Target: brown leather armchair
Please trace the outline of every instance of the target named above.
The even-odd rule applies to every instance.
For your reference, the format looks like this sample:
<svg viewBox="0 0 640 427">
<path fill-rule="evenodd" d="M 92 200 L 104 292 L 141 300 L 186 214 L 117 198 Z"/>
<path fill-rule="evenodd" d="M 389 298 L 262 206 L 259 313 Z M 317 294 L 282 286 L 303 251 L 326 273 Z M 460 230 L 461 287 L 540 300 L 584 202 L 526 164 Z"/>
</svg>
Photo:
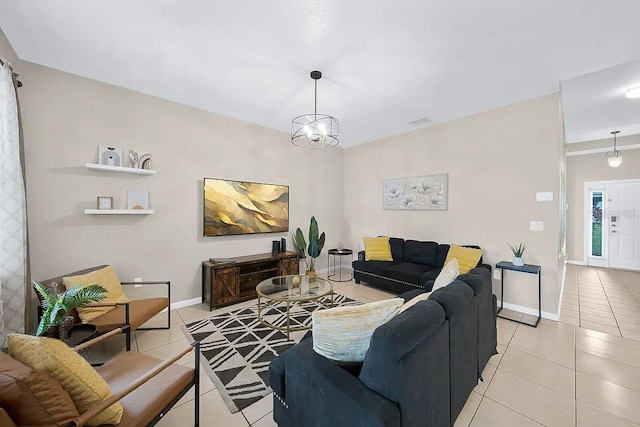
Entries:
<svg viewBox="0 0 640 427">
<path fill-rule="evenodd" d="M 199 427 L 199 401 L 200 397 L 199 380 L 200 358 L 200 343 L 195 342 L 166 361 L 134 352 L 121 353 L 105 364 L 95 368 L 102 378 L 108 383 L 113 395 L 71 422 L 67 427 L 81 427 L 89 420 L 117 401 L 124 407 L 124 415 L 119 425 L 124 427 L 153 426 L 193 387 L 195 392 L 194 403 L 194 426 Z M 120 333 L 117 329 L 73 348 L 76 351 L 80 351 L 113 335 Z M 193 350 L 195 360 L 194 369 L 174 363 Z"/>
<path fill-rule="evenodd" d="M 102 334 L 120 327 L 126 335 L 126 350 L 130 352 L 131 346 L 131 332 L 138 330 L 146 330 L 169 329 L 171 321 L 171 311 L 169 308 L 171 293 L 170 281 L 148 281 L 146 282 L 121 282 L 122 286 L 143 285 L 141 286 L 156 285 L 166 285 L 167 289 L 167 297 L 162 297 L 133 300 L 127 303 L 99 304 L 94 306 L 116 306 L 116 309 L 110 311 L 92 320 L 89 324 L 96 326 L 98 334 Z M 46 287 L 51 288 L 56 284 L 63 285 L 63 277 L 82 275 L 107 267 L 107 265 L 102 265 L 70 273 L 57 277 L 41 281 L 40 283 Z M 164 309 L 167 309 L 167 327 L 157 327 L 141 328 L 141 326 Z M 81 323 L 77 310 L 73 309 L 68 315 L 74 317 L 74 324 Z M 43 298 L 36 292 L 41 304 Z"/>
<path fill-rule="evenodd" d="M 200 358 L 200 342 L 194 342 L 167 360 L 162 360 L 135 352 L 120 353 L 104 365 L 95 368 L 98 373 L 107 383 L 113 394 L 112 397 L 98 403 L 93 407 L 68 422 L 67 427 L 82 427 L 92 418 L 116 402 L 120 403 L 125 411 L 118 427 L 133 427 L 152 426 L 159 422 L 174 405 L 193 387 L 195 392 L 194 403 L 194 426 L 199 427 L 199 405 L 200 393 L 199 380 Z M 0 426 L 14 426 L 18 423 L 12 420 L 11 415 L 23 414 L 31 410 L 29 399 L 13 399 L 11 404 L 0 408 Z M 74 351 L 79 352 L 112 336 L 123 333 L 123 328 L 118 328 L 73 348 Z M 193 352 L 195 363 L 193 368 L 175 363 L 187 354 Z M 7 368 L 11 371 L 5 361 L 10 360 L 10 356 L 0 353 L 0 374 Z M 12 375 L 5 375 L 5 386 L 12 387 L 6 382 L 12 380 Z M 45 410 L 52 411 L 60 408 L 55 406 Z M 39 371 L 26 367 L 35 373 Z M 46 406 L 45 401 L 39 404 Z M 189 425 L 186 419 L 184 425 Z"/>
</svg>

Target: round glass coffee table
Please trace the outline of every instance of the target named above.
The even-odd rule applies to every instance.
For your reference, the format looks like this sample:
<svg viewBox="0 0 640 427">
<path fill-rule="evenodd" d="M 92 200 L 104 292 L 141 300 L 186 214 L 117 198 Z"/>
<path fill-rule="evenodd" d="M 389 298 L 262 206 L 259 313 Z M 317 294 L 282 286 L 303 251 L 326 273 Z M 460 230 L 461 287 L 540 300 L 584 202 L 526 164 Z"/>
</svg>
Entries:
<svg viewBox="0 0 640 427">
<path fill-rule="evenodd" d="M 264 325 L 270 328 L 286 332 L 288 340 L 291 332 L 311 329 L 311 324 L 303 325 L 291 326 L 290 308 L 295 304 L 312 301 L 318 304 L 319 307 L 329 308 L 333 307 L 333 287 L 330 281 L 317 277 L 312 277 L 304 275 L 287 275 L 267 279 L 261 282 L 257 285 L 256 290 L 258 297 L 258 319 Z M 264 311 L 272 308 L 283 302 L 286 304 L 284 323 L 276 325 L 264 318 Z M 326 302 L 324 297 L 330 297 L 330 303 Z"/>
</svg>

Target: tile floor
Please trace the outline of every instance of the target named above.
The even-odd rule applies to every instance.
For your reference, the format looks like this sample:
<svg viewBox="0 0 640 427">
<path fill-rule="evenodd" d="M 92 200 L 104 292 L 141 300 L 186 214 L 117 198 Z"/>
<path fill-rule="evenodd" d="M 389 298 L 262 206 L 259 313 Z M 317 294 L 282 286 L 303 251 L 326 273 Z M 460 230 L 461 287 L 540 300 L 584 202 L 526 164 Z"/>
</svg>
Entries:
<svg viewBox="0 0 640 427">
<path fill-rule="evenodd" d="M 537 329 L 498 319 L 498 354 L 491 359 L 483 374 L 484 382 L 479 384 L 471 394 L 455 426 L 490 427 L 510 426 L 627 426 L 640 425 L 640 342 L 575 325 L 570 321 L 555 322 L 543 319 Z M 229 427 L 272 427 L 276 425 L 272 418 L 272 397 L 268 396 L 237 414 L 231 414 L 206 374 L 201 375 L 201 425 Z M 171 330 L 136 332 L 134 349 L 159 357 L 166 357 L 188 344 L 180 328 L 184 323 L 211 315 L 202 304 L 173 311 Z M 611 286 L 622 278 L 628 292 L 633 293 L 633 276 L 623 273 L 571 267 L 568 271 L 576 291 L 580 290 L 580 283 L 600 284 L 606 296 L 608 290 L 625 291 Z M 363 302 L 389 298 L 389 294 L 380 290 L 350 283 L 334 283 L 335 291 Z M 191 425 L 193 410 L 193 393 L 185 397 L 160 423 L 162 427 Z M 573 301 L 580 320 L 580 293 L 575 291 Z M 634 315 L 616 311 L 617 305 L 611 305 L 612 315 L 621 314 L 632 320 Z M 219 310 L 233 310 L 256 302 L 250 301 Z M 194 363 L 190 357 L 180 362 L 189 365 Z M 625 328 L 619 328 L 620 333 L 624 335 Z"/>
<path fill-rule="evenodd" d="M 603 268 L 567 265 L 561 310 L 560 321 L 566 323 L 622 337 L 640 341 L 640 272 L 614 270 Z"/>
</svg>

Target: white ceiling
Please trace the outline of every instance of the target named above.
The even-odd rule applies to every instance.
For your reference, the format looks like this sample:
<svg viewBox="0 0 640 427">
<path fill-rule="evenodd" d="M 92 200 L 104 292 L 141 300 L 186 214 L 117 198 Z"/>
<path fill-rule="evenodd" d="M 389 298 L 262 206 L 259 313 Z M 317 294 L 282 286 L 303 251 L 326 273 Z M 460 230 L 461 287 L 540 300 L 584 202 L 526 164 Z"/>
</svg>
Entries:
<svg viewBox="0 0 640 427">
<path fill-rule="evenodd" d="M 414 129 L 406 123 L 427 116 L 433 124 L 558 91 L 558 81 L 640 58 L 640 3 L 636 0 L 477 0 L 366 0 L 262 0 L 258 1 L 156 0 L 55 0 L 0 0 L 0 25 L 21 59 L 289 132 L 291 118 L 313 110 L 313 84 L 308 72 L 316 68 L 325 74 L 318 87 L 318 112 L 335 115 L 341 122 L 341 146 L 350 146 Z"/>
<path fill-rule="evenodd" d="M 620 131 L 619 137 L 640 134 L 640 99 L 627 99 L 624 94 L 631 88 L 640 87 L 640 60 L 628 63 L 612 67 L 561 82 L 566 139 L 568 143 L 573 143 L 612 138 L 610 132 L 616 130 Z"/>
</svg>

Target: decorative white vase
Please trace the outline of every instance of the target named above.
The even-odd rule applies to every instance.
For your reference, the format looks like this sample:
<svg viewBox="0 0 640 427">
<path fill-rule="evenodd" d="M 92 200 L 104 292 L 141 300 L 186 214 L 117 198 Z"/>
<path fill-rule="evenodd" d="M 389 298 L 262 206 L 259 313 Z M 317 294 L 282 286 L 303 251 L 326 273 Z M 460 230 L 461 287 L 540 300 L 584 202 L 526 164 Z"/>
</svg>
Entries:
<svg viewBox="0 0 640 427">
<path fill-rule="evenodd" d="M 524 262 L 522 257 L 518 257 L 514 256 L 513 259 L 512 264 L 515 266 L 524 266 Z"/>
</svg>

